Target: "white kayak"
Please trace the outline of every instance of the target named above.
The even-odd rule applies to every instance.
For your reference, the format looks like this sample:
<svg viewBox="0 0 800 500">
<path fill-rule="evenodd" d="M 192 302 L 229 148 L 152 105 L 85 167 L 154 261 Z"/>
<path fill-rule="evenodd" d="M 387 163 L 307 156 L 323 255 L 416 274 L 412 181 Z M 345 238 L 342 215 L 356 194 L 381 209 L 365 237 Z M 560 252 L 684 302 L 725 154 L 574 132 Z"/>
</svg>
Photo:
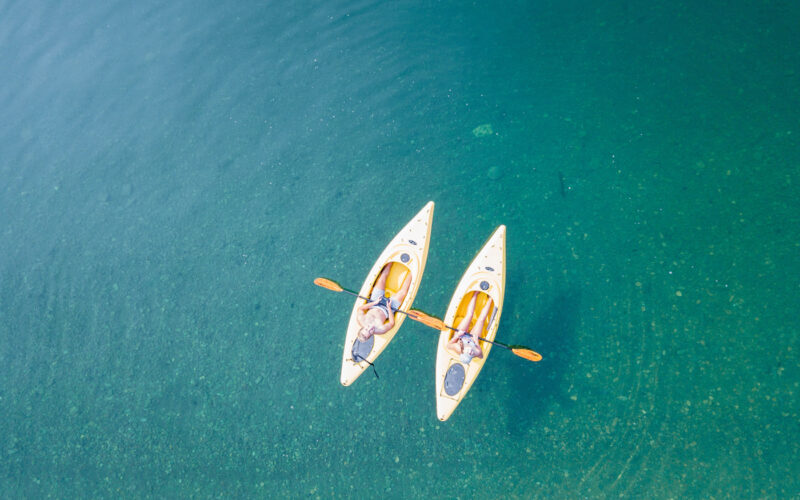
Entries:
<svg viewBox="0 0 800 500">
<path fill-rule="evenodd" d="M 391 241 L 377 259 L 368 274 L 359 292 L 360 297 L 370 297 L 376 281 L 385 265 L 391 263 L 391 268 L 386 284 L 386 296 L 392 297 L 401 287 L 407 274 L 411 273 L 411 282 L 407 293 L 399 309 L 405 311 L 410 309 L 419 287 L 427 259 L 434 206 L 432 200 L 416 215 L 407 224 Z M 357 320 L 358 308 L 367 302 L 359 297 L 354 304 L 344 344 L 340 382 L 345 386 L 352 384 L 375 360 L 389 344 L 407 316 L 401 313 L 395 313 L 395 325 L 384 334 L 374 335 L 366 342 L 361 342 L 358 338 L 359 324 Z"/>
<path fill-rule="evenodd" d="M 481 337 L 493 341 L 497 332 L 503 305 L 505 281 L 505 226 L 501 225 L 495 231 L 469 265 L 457 286 L 449 304 L 444 320 L 446 325 L 456 328 L 463 320 L 474 291 L 479 292 L 470 325 L 471 329 L 488 299 L 494 302 L 487 318 Z M 474 358 L 465 365 L 458 357 L 445 348 L 456 333 L 451 329 L 441 330 L 437 351 L 435 385 L 438 418 L 442 421 L 447 420 L 468 392 L 486 362 L 492 346 L 489 342 L 479 341 L 479 345 L 483 352 L 483 358 Z"/>
</svg>

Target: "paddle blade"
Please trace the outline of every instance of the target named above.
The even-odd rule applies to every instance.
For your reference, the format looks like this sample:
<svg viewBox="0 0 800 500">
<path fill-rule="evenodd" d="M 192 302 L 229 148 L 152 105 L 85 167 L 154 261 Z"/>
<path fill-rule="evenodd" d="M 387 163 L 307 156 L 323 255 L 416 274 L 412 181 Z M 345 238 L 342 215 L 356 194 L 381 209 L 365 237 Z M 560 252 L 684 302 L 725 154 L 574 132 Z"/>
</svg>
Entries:
<svg viewBox="0 0 800 500">
<path fill-rule="evenodd" d="M 527 359 L 531 361 L 537 362 L 542 360 L 542 356 L 538 353 L 532 350 L 527 348 L 517 347 L 512 347 L 512 352 L 516 355 L 523 358 Z"/>
<path fill-rule="evenodd" d="M 342 292 L 343 288 L 337 283 L 331 280 L 324 278 L 315 278 L 314 283 L 319 286 L 336 292 Z"/>
<path fill-rule="evenodd" d="M 443 321 L 435 317 L 429 315 L 421 311 L 413 309 L 408 312 L 408 316 L 414 320 L 422 323 L 428 326 L 438 330 L 443 330 L 447 328 Z"/>
</svg>

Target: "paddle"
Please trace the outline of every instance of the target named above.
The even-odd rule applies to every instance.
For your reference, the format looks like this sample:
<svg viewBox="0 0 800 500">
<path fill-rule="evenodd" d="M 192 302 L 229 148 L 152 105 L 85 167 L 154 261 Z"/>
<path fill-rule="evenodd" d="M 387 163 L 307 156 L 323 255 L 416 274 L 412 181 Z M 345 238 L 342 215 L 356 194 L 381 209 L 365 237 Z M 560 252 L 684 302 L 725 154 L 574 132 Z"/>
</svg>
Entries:
<svg viewBox="0 0 800 500">
<path fill-rule="evenodd" d="M 492 341 L 482 337 L 478 339 L 503 347 L 511 351 L 516 355 L 525 359 L 536 362 L 540 361 L 542 357 L 540 354 L 527 347 L 520 345 L 507 345 L 497 341 Z M 441 319 L 428 315 L 421 311 L 412 309 L 409 316 L 422 323 L 438 330 L 450 329 L 457 332 L 457 329 L 447 325 Z"/>
<path fill-rule="evenodd" d="M 456 329 L 447 325 L 440 319 L 425 313 L 419 310 L 412 310 L 409 312 L 397 310 L 413 319 L 435 329 L 440 330 L 448 329 L 456 331 Z M 491 341 L 480 336 L 479 339 L 492 344 L 500 346 L 510 351 L 514 354 L 522 358 L 537 362 L 541 360 L 542 356 L 531 349 L 521 345 L 508 345 L 495 341 Z M 365 300 L 370 300 L 359 295 L 355 292 L 344 288 L 334 281 L 324 278 L 315 278 L 314 283 L 319 286 L 337 292 L 346 292 Z"/>
<path fill-rule="evenodd" d="M 337 292 L 346 292 L 357 297 L 367 301 L 371 301 L 368 298 L 364 297 L 353 291 L 344 288 L 337 283 L 331 280 L 324 278 L 316 278 L 314 281 L 315 284 L 326 289 Z M 390 307 L 397 312 L 405 314 L 415 320 L 420 321 L 418 318 L 408 312 L 398 309 L 394 309 L 390 304 Z"/>
</svg>

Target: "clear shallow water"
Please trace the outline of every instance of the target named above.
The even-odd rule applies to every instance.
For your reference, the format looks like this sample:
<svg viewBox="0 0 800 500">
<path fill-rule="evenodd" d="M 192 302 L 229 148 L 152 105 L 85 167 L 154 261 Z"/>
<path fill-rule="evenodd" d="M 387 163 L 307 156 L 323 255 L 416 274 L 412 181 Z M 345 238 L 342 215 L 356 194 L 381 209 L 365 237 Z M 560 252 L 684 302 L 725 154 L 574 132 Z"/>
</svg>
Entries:
<svg viewBox="0 0 800 500">
<path fill-rule="evenodd" d="M 0 420 L 0 488 L 5 496 L 275 496 L 576 497 L 796 497 L 798 419 L 798 176 L 798 8 L 788 2 L 748 5 L 627 4 L 624 8 L 577 2 L 543 4 L 382 3 L 204 4 L 8 2 L 0 5 L 0 110 Z M 378 362 L 379 380 L 368 374 L 346 389 L 337 384 L 341 347 L 351 302 L 312 285 L 314 276 L 327 276 L 355 289 L 390 237 L 430 198 L 437 202 L 428 268 L 415 305 L 441 316 L 462 270 L 496 225 L 509 226 L 507 297 L 498 338 L 542 351 L 545 360 L 536 365 L 496 350 L 469 395 L 448 423 L 437 422 L 432 390 L 436 333 L 408 322 Z M 476 138 L 473 128 L 490 123 L 494 134 Z"/>
</svg>

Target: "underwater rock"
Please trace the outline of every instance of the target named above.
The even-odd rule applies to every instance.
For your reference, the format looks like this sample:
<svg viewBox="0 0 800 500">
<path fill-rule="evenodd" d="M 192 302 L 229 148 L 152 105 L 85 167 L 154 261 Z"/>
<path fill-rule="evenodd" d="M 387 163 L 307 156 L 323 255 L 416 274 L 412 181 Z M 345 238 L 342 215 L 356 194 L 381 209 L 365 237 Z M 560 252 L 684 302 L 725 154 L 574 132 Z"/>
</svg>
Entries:
<svg viewBox="0 0 800 500">
<path fill-rule="evenodd" d="M 487 123 L 478 126 L 473 129 L 472 132 L 475 137 L 483 137 L 488 136 L 494 134 L 494 132 L 491 124 Z"/>
</svg>

